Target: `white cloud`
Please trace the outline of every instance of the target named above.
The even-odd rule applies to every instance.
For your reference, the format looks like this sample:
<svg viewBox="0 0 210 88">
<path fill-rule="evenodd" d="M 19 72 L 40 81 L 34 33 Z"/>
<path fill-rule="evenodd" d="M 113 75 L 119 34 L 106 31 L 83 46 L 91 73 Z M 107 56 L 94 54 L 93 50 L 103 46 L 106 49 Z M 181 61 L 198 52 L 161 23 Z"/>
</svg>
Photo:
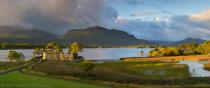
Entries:
<svg viewBox="0 0 210 88">
<path fill-rule="evenodd" d="M 151 40 L 167 40 L 171 41 L 171 40 L 175 41 L 177 40 L 181 40 L 188 37 L 206 39 L 210 39 L 210 27 L 209 14 L 208 16 L 209 11 L 201 13 L 199 13 L 195 16 L 196 15 L 185 15 L 173 16 L 169 18 L 165 19 L 162 20 L 161 17 L 157 17 L 154 21 L 142 21 L 141 19 L 131 20 L 133 19 L 118 18 L 117 21 L 118 28 L 128 32 L 136 36 L 136 37 Z"/>
</svg>

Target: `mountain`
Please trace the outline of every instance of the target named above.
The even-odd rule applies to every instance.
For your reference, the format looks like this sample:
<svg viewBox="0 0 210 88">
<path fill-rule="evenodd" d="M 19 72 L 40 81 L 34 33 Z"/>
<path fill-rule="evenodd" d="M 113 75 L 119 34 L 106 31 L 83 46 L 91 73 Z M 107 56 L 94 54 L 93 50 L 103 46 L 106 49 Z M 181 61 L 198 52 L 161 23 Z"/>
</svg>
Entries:
<svg viewBox="0 0 210 88">
<path fill-rule="evenodd" d="M 56 36 L 51 34 L 47 32 L 42 31 L 37 29 L 27 29 L 20 27 L 3 26 L 2 26 L 0 28 L 0 41 L 3 42 L 28 42 L 33 43 L 31 42 L 37 43 L 49 41 L 53 39 L 56 39 Z"/>
<path fill-rule="evenodd" d="M 0 26 L 0 42 L 15 42 L 34 43 L 45 43 L 51 41 L 56 41 L 63 44 L 68 44 L 74 41 L 76 41 L 88 46 L 109 46 L 107 47 L 114 46 L 122 46 L 133 45 L 148 44 L 152 44 L 152 43 L 146 40 L 140 39 L 138 39 L 132 35 L 131 35 L 126 32 L 114 29 L 108 29 L 101 27 L 98 26 L 90 27 L 82 29 L 72 29 L 67 32 L 63 35 L 57 36 L 41 30 L 37 29 L 28 29 L 24 28 L 17 26 L 19 27 L 4 26 Z"/>
<path fill-rule="evenodd" d="M 74 29 L 70 30 L 64 34 L 61 38 L 62 39 L 66 42 L 70 42 L 75 41 L 88 45 L 103 46 L 112 46 L 129 45 L 146 44 L 151 44 L 150 42 L 145 40 L 139 39 L 138 39 L 132 35 L 129 34 L 123 31 L 118 30 L 114 29 L 109 29 L 111 30 L 102 27 L 96 26 L 92 27 L 90 27 L 82 29 Z"/>
<path fill-rule="evenodd" d="M 176 45 L 183 44 L 191 43 L 200 44 L 206 41 L 206 40 L 199 39 L 193 38 L 187 38 L 183 40 L 182 40 L 172 43 L 172 45 Z"/>
</svg>

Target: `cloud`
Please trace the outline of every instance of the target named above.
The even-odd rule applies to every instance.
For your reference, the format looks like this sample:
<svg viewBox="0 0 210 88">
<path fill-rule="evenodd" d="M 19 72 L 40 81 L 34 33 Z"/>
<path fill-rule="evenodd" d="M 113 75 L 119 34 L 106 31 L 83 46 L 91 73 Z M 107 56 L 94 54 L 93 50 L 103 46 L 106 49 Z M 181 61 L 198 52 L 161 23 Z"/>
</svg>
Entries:
<svg viewBox="0 0 210 88">
<path fill-rule="evenodd" d="M 210 10 L 200 13 L 191 15 L 191 19 L 195 20 L 206 21 L 210 21 Z"/>
<path fill-rule="evenodd" d="M 0 25 L 15 26 L 22 26 L 32 28 L 38 28 L 49 32 L 54 33 L 62 34 L 69 29 L 74 28 L 79 28 L 96 25 L 102 26 L 110 28 L 114 28 L 125 31 L 136 36 L 137 37 L 142 39 L 155 40 L 180 40 L 184 38 L 190 37 L 197 38 L 210 39 L 210 10 L 200 13 L 189 15 L 182 15 L 167 17 L 157 17 L 153 20 L 147 21 L 140 19 L 128 19 L 121 16 L 118 13 L 114 8 L 106 6 L 106 0 L 0 0 Z M 147 5 L 155 6 L 155 2 L 148 2 L 148 0 L 124 0 L 128 3 L 132 4 L 130 3 L 136 4 L 135 3 Z M 148 16 L 155 15 L 155 13 L 149 12 L 139 12 L 131 15 L 134 16 Z M 163 11 L 163 13 L 169 13 L 171 12 Z"/>
<path fill-rule="evenodd" d="M 147 16 L 151 16 L 156 15 L 156 13 L 147 11 L 143 12 L 139 12 L 132 14 L 130 14 L 130 16 L 137 17 Z"/>
<path fill-rule="evenodd" d="M 165 10 L 160 10 L 161 13 L 166 14 L 175 14 L 173 12 Z"/>
<path fill-rule="evenodd" d="M 163 40 L 174 41 L 181 40 L 188 37 L 206 39 L 210 39 L 210 23 L 208 15 L 207 15 L 209 11 L 205 11 L 207 12 L 199 13 L 198 12 L 197 16 L 193 15 L 181 15 L 173 16 L 169 18 L 166 20 L 161 20 L 163 19 L 162 17 L 158 17 L 158 21 L 157 22 L 157 18 L 153 21 L 144 21 L 140 19 L 134 19 L 136 20 L 131 19 L 127 19 L 122 17 L 118 17 L 118 18 L 116 21 L 116 23 L 119 29 L 123 30 L 136 36 L 136 37 L 150 40 Z"/>
<path fill-rule="evenodd" d="M 72 28 L 88 26 L 101 24 L 101 20 L 102 10 L 106 8 L 105 1 L 106 0 L 0 0 L 0 25 L 18 25 L 30 27 L 35 27 L 51 32 L 55 33 L 59 32 L 63 32 L 68 28 Z"/>
</svg>

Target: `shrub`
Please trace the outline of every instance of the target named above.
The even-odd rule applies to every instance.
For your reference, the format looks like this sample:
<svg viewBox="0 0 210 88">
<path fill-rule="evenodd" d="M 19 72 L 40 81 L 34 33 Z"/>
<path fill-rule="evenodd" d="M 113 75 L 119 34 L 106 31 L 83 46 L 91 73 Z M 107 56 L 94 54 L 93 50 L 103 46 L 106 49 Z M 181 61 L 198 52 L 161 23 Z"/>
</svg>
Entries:
<svg viewBox="0 0 210 88">
<path fill-rule="evenodd" d="M 95 66 L 94 63 L 93 63 L 89 61 L 86 61 L 78 63 L 80 64 L 80 68 L 85 72 L 89 72 L 89 71 L 94 69 Z"/>
<path fill-rule="evenodd" d="M 151 56 L 176 56 L 184 54 L 182 52 L 182 51 L 177 48 L 173 47 L 168 47 L 164 48 L 157 48 L 155 49 L 150 51 L 149 54 Z"/>
</svg>

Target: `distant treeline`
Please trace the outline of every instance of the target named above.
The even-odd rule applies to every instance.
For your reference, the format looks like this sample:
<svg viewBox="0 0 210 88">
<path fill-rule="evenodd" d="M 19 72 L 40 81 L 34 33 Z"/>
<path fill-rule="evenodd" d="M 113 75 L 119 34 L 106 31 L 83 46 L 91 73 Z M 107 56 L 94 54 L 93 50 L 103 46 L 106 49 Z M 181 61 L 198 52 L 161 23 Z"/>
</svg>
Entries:
<svg viewBox="0 0 210 88">
<path fill-rule="evenodd" d="M 207 41 L 201 44 L 189 43 L 181 44 L 177 46 L 172 46 L 162 47 L 156 48 L 153 50 L 149 52 L 150 56 L 174 56 L 189 55 L 210 55 L 210 41 Z"/>
<path fill-rule="evenodd" d="M 46 43 L 27 43 L 13 42 L 0 42 L 0 49 L 28 49 L 41 48 L 45 47 L 48 42 Z M 93 46 L 88 45 L 84 45 L 85 48 L 99 48 L 97 47 L 106 48 L 111 48 L 109 47 L 105 47 L 97 46 L 91 45 Z M 67 48 L 68 44 L 59 44 L 61 48 Z"/>
<path fill-rule="evenodd" d="M 44 47 L 46 44 L 44 43 L 33 43 L 35 44 L 31 43 L 13 43 L 1 42 L 0 45 L 0 49 L 31 49 Z M 61 45 L 62 48 L 66 47 L 64 46 L 66 45 Z"/>
</svg>

